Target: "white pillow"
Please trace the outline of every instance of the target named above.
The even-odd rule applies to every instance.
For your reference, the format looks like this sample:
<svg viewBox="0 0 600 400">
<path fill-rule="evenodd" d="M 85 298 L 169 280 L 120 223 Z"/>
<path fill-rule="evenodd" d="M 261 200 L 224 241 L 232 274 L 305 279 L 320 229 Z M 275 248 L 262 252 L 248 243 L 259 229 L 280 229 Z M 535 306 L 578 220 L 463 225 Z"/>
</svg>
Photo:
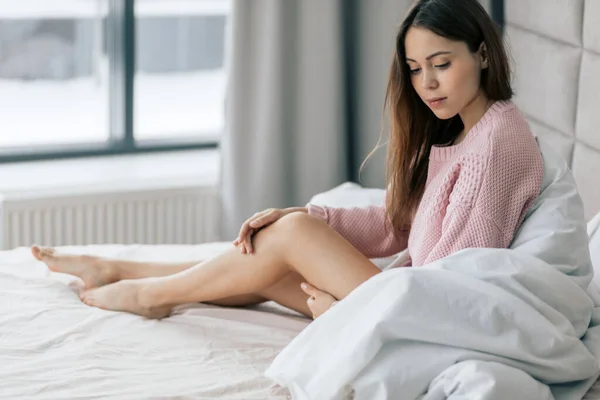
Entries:
<svg viewBox="0 0 600 400">
<path fill-rule="evenodd" d="M 328 191 L 317 194 L 311 198 L 310 203 L 317 205 L 335 207 L 359 207 L 373 205 L 383 205 L 385 200 L 385 192 L 383 189 L 363 188 L 358 184 L 351 182 L 346 182 Z"/>
</svg>

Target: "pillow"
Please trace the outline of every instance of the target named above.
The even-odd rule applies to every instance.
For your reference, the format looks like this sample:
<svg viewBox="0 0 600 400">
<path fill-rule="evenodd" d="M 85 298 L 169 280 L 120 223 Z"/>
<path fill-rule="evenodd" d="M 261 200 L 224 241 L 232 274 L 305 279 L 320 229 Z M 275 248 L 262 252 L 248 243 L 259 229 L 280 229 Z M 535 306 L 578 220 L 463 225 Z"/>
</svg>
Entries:
<svg viewBox="0 0 600 400">
<path fill-rule="evenodd" d="M 364 188 L 358 184 L 351 182 L 346 182 L 328 191 L 317 194 L 310 199 L 310 204 L 333 207 L 359 207 L 373 205 L 384 205 L 385 193 L 384 189 Z"/>
</svg>

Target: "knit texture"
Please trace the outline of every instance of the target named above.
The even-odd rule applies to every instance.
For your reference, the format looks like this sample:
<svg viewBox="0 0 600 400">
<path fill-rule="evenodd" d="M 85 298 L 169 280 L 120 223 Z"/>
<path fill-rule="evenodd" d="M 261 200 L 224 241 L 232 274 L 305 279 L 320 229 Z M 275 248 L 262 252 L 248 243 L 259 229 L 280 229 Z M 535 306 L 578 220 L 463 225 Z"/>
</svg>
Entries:
<svg viewBox="0 0 600 400">
<path fill-rule="evenodd" d="M 366 256 L 370 258 L 386 257 L 408 248 L 413 267 L 430 263 L 466 248 L 508 248 L 527 211 L 539 195 L 544 171 L 543 160 L 535 139 L 524 117 L 513 103 L 509 102 L 495 102 L 469 132 L 461 143 L 446 147 L 434 146 L 430 153 L 427 181 L 423 197 L 409 229 L 394 235 L 384 207 L 331 208 L 308 204 L 309 213 L 322 219 Z"/>
</svg>

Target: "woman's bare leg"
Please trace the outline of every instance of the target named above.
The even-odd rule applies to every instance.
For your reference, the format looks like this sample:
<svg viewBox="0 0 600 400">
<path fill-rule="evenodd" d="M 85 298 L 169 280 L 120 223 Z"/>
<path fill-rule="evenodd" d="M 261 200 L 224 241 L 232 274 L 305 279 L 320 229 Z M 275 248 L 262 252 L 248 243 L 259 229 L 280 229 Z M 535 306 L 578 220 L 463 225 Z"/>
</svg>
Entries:
<svg viewBox="0 0 600 400">
<path fill-rule="evenodd" d="M 193 261 L 178 263 L 161 263 L 128 261 L 88 255 L 57 254 L 53 248 L 34 245 L 31 249 L 33 256 L 47 265 L 50 270 L 77 276 L 82 279 L 87 290 L 126 279 L 136 279 L 167 276 L 180 272 L 200 263 L 202 261 Z"/>
<path fill-rule="evenodd" d="M 255 234 L 255 254 L 242 254 L 235 248 L 193 267 L 170 276 L 133 280 L 124 280 L 85 292 L 82 297 L 86 304 L 107 309 L 125 311 L 156 318 L 165 317 L 175 305 L 196 302 L 208 302 L 227 297 L 251 294 L 260 295 L 292 272 L 296 272 L 315 287 L 328 293 L 341 300 L 362 283 L 381 271 L 363 255 L 322 221 L 303 213 L 292 213 Z"/>
<path fill-rule="evenodd" d="M 31 251 L 35 258 L 45 263 L 53 271 L 79 276 L 84 282 L 86 289 L 91 289 L 126 279 L 139 279 L 172 275 L 190 268 L 200 263 L 202 261 L 194 261 L 178 263 L 163 263 L 130 261 L 86 255 L 60 254 L 50 247 L 32 246 Z M 304 280 L 298 273 L 290 273 L 289 275 L 264 291 L 262 295 L 254 294 L 244 294 L 216 299 L 207 303 L 220 306 L 233 307 L 256 305 L 271 300 L 308 316 L 312 316 L 306 302 L 308 298 L 305 292 L 300 289 L 300 285 Z"/>
</svg>

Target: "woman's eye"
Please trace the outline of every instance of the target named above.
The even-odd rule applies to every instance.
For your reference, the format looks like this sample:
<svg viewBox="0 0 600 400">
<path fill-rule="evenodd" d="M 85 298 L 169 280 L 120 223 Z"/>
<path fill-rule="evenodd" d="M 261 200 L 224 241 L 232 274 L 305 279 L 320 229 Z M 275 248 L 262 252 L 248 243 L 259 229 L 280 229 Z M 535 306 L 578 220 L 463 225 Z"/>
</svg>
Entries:
<svg viewBox="0 0 600 400">
<path fill-rule="evenodd" d="M 415 75 L 419 73 L 421 69 L 419 68 L 415 68 L 417 69 L 411 69 L 410 72 L 412 75 Z"/>
<path fill-rule="evenodd" d="M 446 62 L 446 63 L 434 66 L 437 68 L 441 69 L 445 69 L 449 67 L 450 66 L 450 62 Z"/>
</svg>

